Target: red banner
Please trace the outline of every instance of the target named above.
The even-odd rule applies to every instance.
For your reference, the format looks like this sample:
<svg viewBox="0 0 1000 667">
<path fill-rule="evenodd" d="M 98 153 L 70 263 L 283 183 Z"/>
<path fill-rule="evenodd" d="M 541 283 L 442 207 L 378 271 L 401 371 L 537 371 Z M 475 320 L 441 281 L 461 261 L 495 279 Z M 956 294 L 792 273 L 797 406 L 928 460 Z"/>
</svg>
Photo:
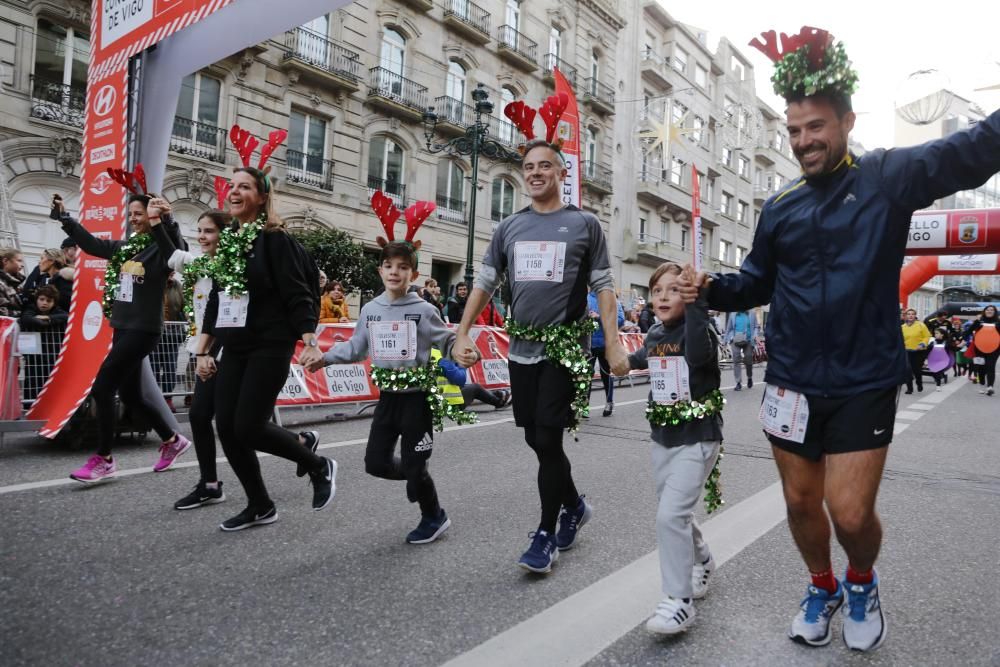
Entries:
<svg viewBox="0 0 1000 667">
<path fill-rule="evenodd" d="M 0 420 L 11 420 L 18 419 L 21 414 L 21 391 L 18 377 L 19 373 L 19 358 L 14 354 L 19 328 L 16 319 L 8 317 L 0 317 Z"/>
<path fill-rule="evenodd" d="M 965 255 L 995 253 L 1000 252 L 1000 209 L 955 209 L 951 210 L 928 210 L 915 212 L 911 219 L 906 250 L 906 254 L 912 256 L 925 255 Z"/>
<path fill-rule="evenodd" d="M 578 207 L 582 206 L 581 180 L 582 172 L 580 166 L 581 145 L 580 118 L 577 100 L 572 87 L 556 66 L 554 73 L 556 94 L 566 93 L 569 98 L 569 103 L 561 118 L 558 130 L 558 137 L 563 140 L 562 152 L 566 159 L 568 173 L 564 183 L 562 199 L 565 203 Z"/>
</svg>

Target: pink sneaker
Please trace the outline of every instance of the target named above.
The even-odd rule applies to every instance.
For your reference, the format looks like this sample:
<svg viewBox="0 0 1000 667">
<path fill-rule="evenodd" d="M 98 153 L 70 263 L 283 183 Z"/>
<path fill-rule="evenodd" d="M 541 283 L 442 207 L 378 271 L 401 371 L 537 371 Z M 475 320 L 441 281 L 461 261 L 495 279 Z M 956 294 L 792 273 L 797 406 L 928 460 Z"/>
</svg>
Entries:
<svg viewBox="0 0 1000 667">
<path fill-rule="evenodd" d="M 160 448 L 160 458 L 153 467 L 153 472 L 163 472 L 170 468 L 176 460 L 179 457 L 190 448 L 192 443 L 181 434 L 178 434 L 172 443 L 164 442 Z"/>
<path fill-rule="evenodd" d="M 88 459 L 87 463 L 70 474 L 71 479 L 88 484 L 105 481 L 115 477 L 117 470 L 117 466 L 114 460 L 109 461 L 96 453 Z"/>
</svg>

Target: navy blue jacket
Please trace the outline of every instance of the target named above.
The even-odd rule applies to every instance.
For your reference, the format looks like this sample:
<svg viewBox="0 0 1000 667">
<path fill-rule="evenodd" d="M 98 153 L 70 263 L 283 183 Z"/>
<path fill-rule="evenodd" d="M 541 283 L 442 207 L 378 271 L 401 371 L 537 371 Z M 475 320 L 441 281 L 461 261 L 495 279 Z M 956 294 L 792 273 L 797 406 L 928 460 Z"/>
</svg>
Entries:
<svg viewBox="0 0 1000 667">
<path fill-rule="evenodd" d="M 1000 170 L 1000 114 L 999 110 L 971 128 L 919 146 L 873 151 L 857 159 L 849 155 L 834 172 L 815 179 L 799 179 L 764 203 L 752 247 L 739 273 L 715 275 L 708 292 L 709 307 L 728 312 L 771 303 L 766 329 L 768 364 L 765 381 L 809 395 L 841 397 L 902 384 L 908 373 L 899 320 L 899 281 L 912 213 L 952 193 L 978 187 Z"/>
</svg>

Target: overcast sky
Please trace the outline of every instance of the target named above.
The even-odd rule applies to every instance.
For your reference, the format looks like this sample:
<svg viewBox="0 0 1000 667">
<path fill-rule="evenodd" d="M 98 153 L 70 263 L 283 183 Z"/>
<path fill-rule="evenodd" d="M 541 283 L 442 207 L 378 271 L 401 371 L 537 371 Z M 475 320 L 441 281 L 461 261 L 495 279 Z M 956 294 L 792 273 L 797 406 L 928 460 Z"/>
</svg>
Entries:
<svg viewBox="0 0 1000 667">
<path fill-rule="evenodd" d="M 859 88 L 854 98 L 854 108 L 859 114 L 854 136 L 868 149 L 891 146 L 893 141 L 894 101 L 902 83 L 914 70 L 935 69 L 943 72 L 955 93 L 979 103 L 987 113 L 1000 107 L 1000 91 L 973 92 L 977 88 L 1000 84 L 1000 2 L 993 0 L 973 0 L 925 5 L 874 0 L 844 0 L 824 3 L 783 0 L 765 0 L 756 3 L 727 1 L 723 5 L 708 2 L 680 5 L 661 1 L 675 19 L 708 30 L 709 46 L 714 49 L 719 37 L 726 36 L 754 64 L 758 94 L 779 112 L 784 107 L 773 93 L 769 79 L 772 69 L 768 58 L 747 44 L 757 33 L 770 29 L 791 34 L 806 25 L 824 28 L 844 42 L 848 54 L 860 76 Z"/>
</svg>

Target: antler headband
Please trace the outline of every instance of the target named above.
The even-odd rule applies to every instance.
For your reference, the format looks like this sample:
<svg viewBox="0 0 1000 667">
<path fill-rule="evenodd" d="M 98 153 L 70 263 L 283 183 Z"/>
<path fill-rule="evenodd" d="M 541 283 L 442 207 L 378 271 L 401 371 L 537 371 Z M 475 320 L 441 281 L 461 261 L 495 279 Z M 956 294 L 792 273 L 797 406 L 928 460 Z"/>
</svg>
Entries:
<svg viewBox="0 0 1000 667">
<path fill-rule="evenodd" d="M 225 210 L 225 205 L 228 195 L 232 188 L 230 180 L 222 176 L 215 176 L 214 181 L 214 187 L 217 197 L 217 206 L 218 210 Z"/>
<path fill-rule="evenodd" d="M 546 142 L 551 145 L 557 150 L 561 150 L 562 140 L 557 138 L 559 122 L 569 103 L 569 96 L 565 93 L 549 96 L 537 111 L 520 100 L 509 103 L 504 110 L 505 114 L 529 141 L 534 140 L 535 136 L 533 125 L 536 113 L 540 115 L 546 127 Z"/>
<path fill-rule="evenodd" d="M 386 233 L 386 237 L 379 236 L 375 239 L 379 246 L 383 247 L 389 243 L 395 241 L 394 228 L 396 222 L 400 216 L 400 212 L 392 199 L 380 191 L 376 191 L 371 198 L 371 206 Z M 407 231 L 404 241 L 411 244 L 418 250 L 421 246 L 421 242 L 415 239 L 416 232 L 426 220 L 436 209 L 436 204 L 431 201 L 418 201 L 405 210 L 405 217 L 407 224 Z"/>
<path fill-rule="evenodd" d="M 148 190 L 145 173 L 141 164 L 137 164 L 133 173 L 120 169 L 107 168 L 107 172 L 110 177 L 131 193 L 137 195 L 148 195 Z"/>
<path fill-rule="evenodd" d="M 775 93 L 787 99 L 813 95 L 823 92 L 849 97 L 857 89 L 858 73 L 852 69 L 842 42 L 834 42 L 833 37 L 828 31 L 804 25 L 796 35 L 781 33 L 779 42 L 774 29 L 760 34 L 763 39 L 755 38 L 748 44 L 757 49 L 775 63 L 775 70 L 771 78 Z"/>
<path fill-rule="evenodd" d="M 231 142 L 236 149 L 240 156 L 244 167 L 250 167 L 250 160 L 254 150 L 260 143 L 258 139 L 248 131 L 242 128 L 237 124 L 233 124 L 229 136 Z M 268 142 L 261 150 L 260 159 L 256 168 L 264 173 L 265 190 L 270 191 L 270 183 L 267 177 L 270 169 L 264 167 L 274 151 L 287 137 L 288 131 L 281 129 L 270 131 L 268 138 Z"/>
</svg>

